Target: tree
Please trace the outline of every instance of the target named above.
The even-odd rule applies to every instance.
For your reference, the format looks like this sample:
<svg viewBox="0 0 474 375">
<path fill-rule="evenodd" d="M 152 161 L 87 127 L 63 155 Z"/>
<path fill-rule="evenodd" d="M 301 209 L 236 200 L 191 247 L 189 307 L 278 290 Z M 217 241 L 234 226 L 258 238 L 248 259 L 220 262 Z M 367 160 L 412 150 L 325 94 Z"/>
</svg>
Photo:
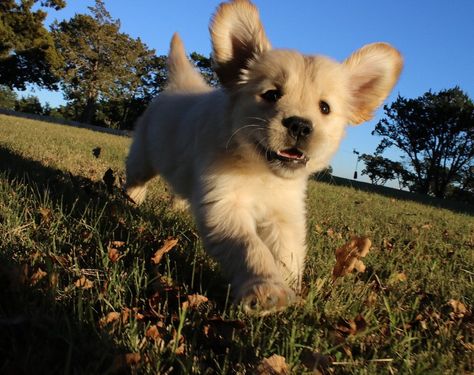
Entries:
<svg viewBox="0 0 474 375">
<path fill-rule="evenodd" d="M 10 110 L 14 110 L 15 108 L 15 103 L 17 99 L 17 95 L 13 90 L 6 86 L 0 86 L 0 108 L 8 109 Z"/>
<path fill-rule="evenodd" d="M 160 69 L 160 62 L 153 50 L 149 50 L 139 39 L 134 39 L 126 34 L 120 32 L 120 22 L 113 19 L 106 9 L 102 0 L 96 0 L 95 7 L 88 7 L 93 16 L 78 14 L 68 21 L 53 24 L 52 31 L 56 42 L 56 46 L 65 62 L 65 66 L 62 72 L 62 83 L 65 94 L 67 100 L 73 103 L 80 115 L 78 119 L 84 122 L 94 122 L 97 110 L 101 102 L 118 101 L 126 101 L 130 103 L 138 96 L 146 96 L 150 94 L 145 87 L 156 78 L 155 69 Z"/>
<path fill-rule="evenodd" d="M 465 181 L 471 173 L 474 159 L 474 105 L 472 100 L 458 87 L 434 93 L 430 91 L 415 99 L 406 99 L 400 96 L 389 106 L 384 106 L 385 118 L 379 121 L 371 134 L 383 137 L 376 151 L 376 156 L 380 156 L 387 148 L 396 147 L 404 153 L 403 171 L 403 178 L 410 190 L 443 198 L 447 196 L 452 188 L 465 189 Z"/>
<path fill-rule="evenodd" d="M 47 13 L 41 9 L 33 11 L 32 8 L 38 0 L 22 0 L 19 4 L 14 0 L 1 0 L 0 5 L 0 84 L 13 88 L 24 90 L 27 84 L 33 84 L 50 89 L 56 89 L 58 78 L 55 73 L 61 64 L 61 60 L 55 48 L 53 39 L 48 31 L 43 25 Z M 65 0 L 47 0 L 40 2 L 42 6 L 57 9 L 64 8 Z"/>
<path fill-rule="evenodd" d="M 214 71 L 212 67 L 212 60 L 210 57 L 206 57 L 196 52 L 192 52 L 189 57 L 191 61 L 194 65 L 200 72 L 206 81 L 210 86 L 215 87 L 219 86 L 219 82 L 217 76 Z"/>
<path fill-rule="evenodd" d="M 33 95 L 28 95 L 28 96 L 18 99 L 15 104 L 15 111 L 27 113 L 29 113 L 41 115 L 45 114 L 44 109 L 38 97 Z"/>
<path fill-rule="evenodd" d="M 361 173 L 363 175 L 367 175 L 371 181 L 372 184 L 379 185 L 385 185 L 388 181 L 397 179 L 400 187 L 406 187 L 408 182 L 412 180 L 412 176 L 403 166 L 400 162 L 396 162 L 378 155 L 362 154 L 358 159 L 364 162 L 365 166 Z"/>
</svg>

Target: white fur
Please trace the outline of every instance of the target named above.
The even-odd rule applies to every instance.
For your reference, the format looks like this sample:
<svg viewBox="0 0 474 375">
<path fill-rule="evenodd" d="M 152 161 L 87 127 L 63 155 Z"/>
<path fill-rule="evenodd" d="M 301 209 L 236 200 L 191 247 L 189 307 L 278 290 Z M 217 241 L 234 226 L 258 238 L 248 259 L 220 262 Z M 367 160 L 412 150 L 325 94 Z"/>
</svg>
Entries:
<svg viewBox="0 0 474 375">
<path fill-rule="evenodd" d="M 127 163 L 127 193 L 138 204 L 145 198 L 146 184 L 156 174 L 163 176 L 179 197 L 189 201 L 207 251 L 218 260 L 224 273 L 230 280 L 236 301 L 241 301 L 247 311 L 270 312 L 284 307 L 292 302 L 301 284 L 305 255 L 305 195 L 307 179 L 310 174 L 327 166 L 343 137 L 346 124 L 365 121 L 388 94 L 395 83 L 401 70 L 401 58 L 396 50 L 385 44 L 373 44 L 360 50 L 342 64 L 321 56 L 305 56 L 290 50 L 272 50 L 260 23 L 257 10 L 248 0 L 236 0 L 220 5 L 211 25 L 216 70 L 224 87 L 216 90 L 209 88 L 185 57 L 182 41 L 174 34 L 169 57 L 170 76 L 168 89 L 153 102 L 138 122 Z M 282 122 L 293 115 L 303 118 L 312 123 L 312 133 L 306 138 L 292 138 Z M 307 164 L 275 160 L 273 151 L 284 150 L 297 146 L 308 158 Z M 276 103 L 270 103 L 261 97 L 264 92 L 276 89 L 281 90 L 282 96 Z M 322 113 L 319 104 L 322 100 L 330 104 L 331 112 L 327 115 Z M 264 153 L 257 145 L 264 145 Z"/>
</svg>

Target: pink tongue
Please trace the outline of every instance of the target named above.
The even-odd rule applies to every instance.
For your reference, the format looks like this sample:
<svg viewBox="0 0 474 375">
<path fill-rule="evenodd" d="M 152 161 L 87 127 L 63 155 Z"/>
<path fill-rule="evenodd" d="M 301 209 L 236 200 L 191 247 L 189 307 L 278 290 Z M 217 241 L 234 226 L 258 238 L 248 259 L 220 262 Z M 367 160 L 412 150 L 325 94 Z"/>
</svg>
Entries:
<svg viewBox="0 0 474 375">
<path fill-rule="evenodd" d="M 292 159 L 298 159 L 302 157 L 302 153 L 297 150 L 293 149 L 289 149 L 285 150 L 277 151 L 279 152 L 277 153 L 284 157 Z"/>
</svg>

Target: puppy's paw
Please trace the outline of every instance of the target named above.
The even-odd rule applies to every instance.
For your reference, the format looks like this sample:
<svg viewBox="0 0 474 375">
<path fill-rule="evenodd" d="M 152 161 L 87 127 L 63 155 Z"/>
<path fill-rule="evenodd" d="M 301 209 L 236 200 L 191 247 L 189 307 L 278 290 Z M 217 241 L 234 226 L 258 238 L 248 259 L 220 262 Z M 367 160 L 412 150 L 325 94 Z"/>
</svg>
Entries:
<svg viewBox="0 0 474 375">
<path fill-rule="evenodd" d="M 137 205 L 141 204 L 144 200 L 146 195 L 146 191 L 147 189 L 145 185 L 140 186 L 128 187 L 124 188 L 124 192 L 125 194 L 131 202 L 137 204 Z"/>
<path fill-rule="evenodd" d="M 255 314 L 260 316 L 264 316 L 274 312 L 281 311 L 296 301 L 296 296 L 294 291 L 283 283 L 278 281 L 270 280 L 263 280 L 251 284 L 243 289 L 238 298 L 245 312 L 251 314 Z"/>
</svg>

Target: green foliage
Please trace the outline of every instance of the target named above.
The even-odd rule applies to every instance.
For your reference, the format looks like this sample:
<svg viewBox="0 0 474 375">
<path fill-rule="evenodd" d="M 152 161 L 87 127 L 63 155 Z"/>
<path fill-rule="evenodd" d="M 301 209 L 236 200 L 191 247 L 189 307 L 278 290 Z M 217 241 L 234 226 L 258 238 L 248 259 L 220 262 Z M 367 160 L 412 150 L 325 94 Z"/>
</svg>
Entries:
<svg viewBox="0 0 474 375">
<path fill-rule="evenodd" d="M 362 175 L 367 175 L 373 184 L 378 185 L 383 185 L 390 180 L 398 180 L 400 186 L 406 187 L 409 181 L 411 181 L 413 177 L 403 166 L 400 162 L 394 162 L 379 155 L 374 156 L 367 154 L 363 154 L 358 158 L 365 163 L 365 168 L 361 171 Z"/>
<path fill-rule="evenodd" d="M 460 88 L 456 87 L 435 93 L 429 92 L 415 99 L 406 99 L 400 96 L 389 106 L 384 107 L 386 117 L 378 122 L 372 134 L 383 137 L 376 151 L 376 155 L 381 155 L 388 147 L 396 147 L 404 153 L 404 180 L 412 191 L 444 198 L 454 189 L 462 190 L 469 189 L 469 185 L 464 182 L 472 178 L 472 169 L 474 158 L 474 103 Z"/>
<path fill-rule="evenodd" d="M 163 59 L 155 56 L 154 51 L 149 49 L 140 39 L 134 39 L 126 34 L 120 32 L 120 22 L 112 18 L 101 0 L 97 0 L 95 6 L 89 8 L 92 15 L 77 14 L 70 20 L 53 24 L 52 29 L 57 48 L 65 62 L 65 66 L 61 73 L 63 87 L 67 100 L 75 107 L 75 111 L 80 114 L 78 120 L 89 123 L 128 123 L 137 101 L 148 101 L 159 89 L 162 84 L 164 75 L 163 71 L 164 67 Z M 119 103 L 119 107 L 110 112 L 106 109 L 112 103 Z M 97 115 L 98 110 L 102 105 L 102 113 Z"/>
<path fill-rule="evenodd" d="M 6 86 L 1 86 L 0 84 L 0 108 L 8 109 L 13 110 L 15 109 L 15 103 L 17 99 L 17 95 L 13 90 Z"/>
<path fill-rule="evenodd" d="M 40 101 L 38 97 L 33 95 L 28 95 L 17 100 L 15 104 L 15 110 L 19 112 L 21 112 L 41 115 L 46 114 Z"/>
<path fill-rule="evenodd" d="M 194 65 L 201 73 L 208 84 L 213 87 L 219 87 L 219 82 L 217 76 L 214 71 L 212 67 L 212 61 L 211 57 L 206 57 L 196 52 L 192 52 L 189 57 L 191 61 Z"/>
<path fill-rule="evenodd" d="M 31 10 L 37 1 L 29 0 L 18 3 L 14 0 L 3 0 L 0 4 L 0 84 L 13 88 L 24 90 L 27 84 L 34 84 L 51 89 L 56 89 L 57 78 L 56 71 L 61 65 L 62 61 L 55 48 L 53 39 L 43 24 L 47 14 L 43 9 Z M 44 6 L 59 9 L 65 6 L 65 0 L 49 0 L 40 2 Z"/>
</svg>

